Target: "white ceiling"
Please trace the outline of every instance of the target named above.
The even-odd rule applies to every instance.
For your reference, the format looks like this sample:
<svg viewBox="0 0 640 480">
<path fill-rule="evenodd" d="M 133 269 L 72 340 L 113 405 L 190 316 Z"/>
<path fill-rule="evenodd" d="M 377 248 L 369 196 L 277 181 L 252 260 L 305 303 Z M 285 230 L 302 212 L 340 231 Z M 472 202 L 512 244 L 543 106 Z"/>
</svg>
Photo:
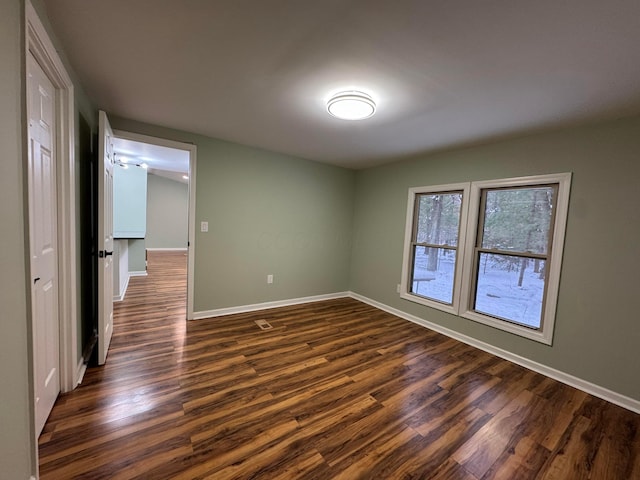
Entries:
<svg viewBox="0 0 640 480">
<path fill-rule="evenodd" d="M 87 93 L 97 106 L 112 114 L 352 168 L 360 168 L 424 152 L 536 130 L 640 113 L 640 0 L 108 0 L 43 0 L 54 28 Z M 355 88 L 371 93 L 379 106 L 375 117 L 359 122 L 340 121 L 326 114 L 325 99 L 342 88 Z"/>
<path fill-rule="evenodd" d="M 180 178 L 189 171 L 189 154 L 187 151 L 178 149 L 115 137 L 113 140 L 114 150 L 117 162 L 139 165 L 146 163 L 150 170 L 158 170 L 180 174 L 171 177 Z"/>
</svg>

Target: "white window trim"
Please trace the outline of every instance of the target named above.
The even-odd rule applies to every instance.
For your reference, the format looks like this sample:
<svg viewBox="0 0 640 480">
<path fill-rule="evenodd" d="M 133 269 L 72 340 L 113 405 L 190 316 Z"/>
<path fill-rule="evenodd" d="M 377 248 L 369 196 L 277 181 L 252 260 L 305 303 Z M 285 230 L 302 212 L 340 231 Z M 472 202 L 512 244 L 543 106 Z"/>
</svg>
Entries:
<svg viewBox="0 0 640 480">
<path fill-rule="evenodd" d="M 410 188 L 408 198 L 400 298 L 434 308 L 548 345 L 552 344 L 557 304 L 571 181 L 571 173 L 560 173 L 456 184 Z M 545 298 L 540 329 L 535 330 L 530 328 L 482 314 L 472 309 L 473 266 L 475 242 L 478 232 L 478 223 L 480 216 L 480 205 L 482 190 L 486 189 L 547 184 L 558 184 L 551 253 L 548 260 L 549 266 Z M 409 282 L 415 199 L 417 194 L 444 192 L 448 190 L 463 190 L 463 198 L 460 217 L 460 228 L 452 305 L 447 305 L 410 293 Z"/>
<path fill-rule="evenodd" d="M 465 246 L 465 263 L 463 272 L 464 280 L 462 294 L 462 309 L 460 316 L 549 345 L 552 344 L 560 276 L 568 207 L 571 173 L 540 175 L 497 180 L 472 182 L 471 187 L 468 226 L 472 238 L 476 238 L 480 214 L 479 210 L 481 193 L 483 189 L 535 185 L 558 184 L 554 227 L 544 306 L 542 314 L 540 329 L 536 330 L 523 326 L 494 318 L 474 311 L 471 306 L 473 295 L 471 290 L 473 271 L 473 263 L 475 243 L 470 241 Z"/>
<path fill-rule="evenodd" d="M 469 194 L 470 183 L 459 183 L 425 187 L 415 187 L 409 189 L 405 230 L 405 237 L 400 295 L 404 299 L 457 315 L 459 311 L 460 304 L 463 268 L 463 259 L 466 234 L 468 201 L 466 200 Z M 454 275 L 453 296 L 451 305 L 443 303 L 411 293 L 409 277 L 411 273 L 410 263 L 411 259 L 411 246 L 413 234 L 414 212 L 416 196 L 420 194 L 431 194 L 450 191 L 462 191 L 463 197 L 460 214 L 460 222 L 458 239 L 456 251 L 456 263 Z"/>
</svg>

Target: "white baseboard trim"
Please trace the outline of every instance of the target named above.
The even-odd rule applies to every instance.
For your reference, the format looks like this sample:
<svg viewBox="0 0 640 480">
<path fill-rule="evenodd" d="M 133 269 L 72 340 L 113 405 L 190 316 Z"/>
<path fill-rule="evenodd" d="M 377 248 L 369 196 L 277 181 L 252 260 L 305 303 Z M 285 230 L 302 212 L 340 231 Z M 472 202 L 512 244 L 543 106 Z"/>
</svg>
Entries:
<svg viewBox="0 0 640 480">
<path fill-rule="evenodd" d="M 349 292 L 350 297 L 417 324 L 502 358 L 573 387 L 636 413 L 640 413 L 640 401 L 615 392 L 585 380 L 502 349 L 413 315 L 353 292 Z"/>
<path fill-rule="evenodd" d="M 221 316 L 269 309 L 300 304 L 316 302 L 326 300 L 349 297 L 351 292 L 338 292 L 336 293 L 304 297 L 255 304 L 204 311 L 194 312 L 193 319 L 196 320 Z"/>
<path fill-rule="evenodd" d="M 123 288 L 119 295 L 114 295 L 113 300 L 113 302 L 120 302 L 124 300 L 127 288 L 128 288 L 129 281 L 131 276 L 131 273 L 127 272 L 126 277 L 125 283 Z"/>
<path fill-rule="evenodd" d="M 138 276 L 147 276 L 147 272 L 146 270 L 144 271 L 130 271 L 129 273 L 129 277 Z"/>
<path fill-rule="evenodd" d="M 155 251 L 159 252 L 166 251 L 182 251 L 186 252 L 188 248 L 184 247 L 174 248 L 151 248 L 149 247 L 145 249 L 148 251 Z"/>
</svg>

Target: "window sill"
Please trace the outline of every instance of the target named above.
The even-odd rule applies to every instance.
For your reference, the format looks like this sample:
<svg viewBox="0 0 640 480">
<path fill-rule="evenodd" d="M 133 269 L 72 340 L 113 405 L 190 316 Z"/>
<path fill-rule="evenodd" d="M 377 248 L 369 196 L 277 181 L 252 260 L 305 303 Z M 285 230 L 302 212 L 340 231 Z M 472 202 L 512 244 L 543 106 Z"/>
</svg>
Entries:
<svg viewBox="0 0 640 480">
<path fill-rule="evenodd" d="M 552 329 L 547 327 L 540 330 L 536 330 L 510 322 L 497 319 L 479 313 L 474 311 L 469 310 L 462 313 L 458 316 L 501 330 L 532 340 L 548 345 L 552 345 Z"/>
<path fill-rule="evenodd" d="M 426 306 L 446 312 L 454 315 L 458 314 L 454 306 L 442 303 L 423 297 L 408 292 L 404 292 L 399 295 L 403 299 Z"/>
<path fill-rule="evenodd" d="M 545 329 L 541 330 L 535 330 L 527 327 L 501 320 L 469 310 L 460 314 L 452 305 L 448 305 L 407 292 L 403 292 L 399 296 L 405 300 L 435 309 L 501 330 L 541 343 L 548 345 L 552 345 L 552 326 L 547 325 Z"/>
</svg>

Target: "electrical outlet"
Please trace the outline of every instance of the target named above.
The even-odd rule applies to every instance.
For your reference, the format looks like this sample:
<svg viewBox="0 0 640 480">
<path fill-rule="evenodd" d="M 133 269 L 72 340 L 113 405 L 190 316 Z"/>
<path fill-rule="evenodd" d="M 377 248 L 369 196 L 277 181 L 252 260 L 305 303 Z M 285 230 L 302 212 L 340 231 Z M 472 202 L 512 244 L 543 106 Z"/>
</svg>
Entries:
<svg viewBox="0 0 640 480">
<path fill-rule="evenodd" d="M 397 284 L 397 288 L 396 289 L 397 293 L 400 293 L 401 291 L 401 284 Z"/>
<path fill-rule="evenodd" d="M 268 284 L 272 284 L 273 282 L 273 276 L 274 275 L 271 274 L 267 275 L 267 282 Z"/>
<path fill-rule="evenodd" d="M 206 221 L 202 221 L 201 224 L 201 232 L 208 232 L 208 222 Z"/>
</svg>

